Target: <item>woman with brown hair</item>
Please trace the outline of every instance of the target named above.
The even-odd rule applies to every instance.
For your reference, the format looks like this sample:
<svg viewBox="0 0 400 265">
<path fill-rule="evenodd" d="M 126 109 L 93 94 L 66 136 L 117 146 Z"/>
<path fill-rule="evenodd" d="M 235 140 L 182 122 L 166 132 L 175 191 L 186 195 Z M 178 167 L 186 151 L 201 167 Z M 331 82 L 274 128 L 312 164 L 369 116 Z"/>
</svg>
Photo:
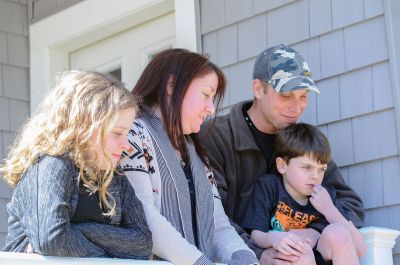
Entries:
<svg viewBox="0 0 400 265">
<path fill-rule="evenodd" d="M 143 205 L 147 220 L 153 235 L 153 254 L 160 258 L 179 265 L 198 264 L 212 264 L 217 261 L 232 264 L 258 264 L 256 257 L 234 230 L 225 214 L 204 149 L 200 145 L 197 136 L 201 125 L 208 116 L 215 113 L 214 98 L 219 105 L 225 91 L 225 79 L 221 70 L 201 55 L 182 49 L 170 49 L 160 53 L 148 64 L 133 90 L 133 94 L 141 98 L 140 112 L 128 136 L 131 148 L 125 152 L 121 164 Z"/>
</svg>

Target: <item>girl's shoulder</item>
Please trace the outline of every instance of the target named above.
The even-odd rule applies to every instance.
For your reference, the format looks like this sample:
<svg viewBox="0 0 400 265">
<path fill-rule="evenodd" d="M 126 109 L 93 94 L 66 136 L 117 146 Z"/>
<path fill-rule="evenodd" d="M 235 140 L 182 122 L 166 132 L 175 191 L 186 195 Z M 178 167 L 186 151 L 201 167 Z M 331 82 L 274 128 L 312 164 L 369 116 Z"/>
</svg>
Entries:
<svg viewBox="0 0 400 265">
<path fill-rule="evenodd" d="M 47 155 L 40 155 L 36 162 L 24 173 L 21 179 L 16 188 L 16 189 L 20 190 L 24 190 L 26 189 L 31 190 L 31 186 L 38 182 L 39 182 L 45 185 L 50 184 L 51 187 L 60 187 L 58 186 L 72 187 L 77 181 L 78 169 L 74 161 L 70 159 L 68 155 L 57 156 Z M 58 185 L 53 185 L 54 183 L 58 183 Z"/>
<path fill-rule="evenodd" d="M 77 168 L 76 165 L 72 159 L 67 155 L 56 156 L 45 154 L 41 154 L 37 159 L 25 172 L 22 177 L 23 178 L 25 177 L 24 176 L 33 174 L 33 173 L 37 174 L 39 169 L 42 172 L 53 172 L 64 171 L 69 172 Z"/>
<path fill-rule="evenodd" d="M 41 155 L 38 159 L 37 165 L 38 164 L 40 164 L 42 166 L 55 167 L 55 168 L 59 167 L 63 167 L 70 168 L 75 167 L 75 165 L 74 161 L 70 158 L 68 154 L 60 155 L 61 156 L 56 156 L 45 154 L 46 155 Z"/>
</svg>

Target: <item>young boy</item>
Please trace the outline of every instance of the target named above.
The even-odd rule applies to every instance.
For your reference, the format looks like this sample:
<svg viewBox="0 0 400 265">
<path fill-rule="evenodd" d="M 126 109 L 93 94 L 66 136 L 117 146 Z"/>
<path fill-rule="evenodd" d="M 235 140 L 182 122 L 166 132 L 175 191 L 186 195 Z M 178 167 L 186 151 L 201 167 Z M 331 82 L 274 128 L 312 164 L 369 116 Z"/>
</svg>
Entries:
<svg viewBox="0 0 400 265">
<path fill-rule="evenodd" d="M 344 218 L 334 204 L 336 192 L 333 187 L 325 187 L 321 185 L 327 165 L 331 158 L 329 142 L 319 129 L 310 125 L 299 123 L 290 126 L 280 132 L 275 140 L 276 168 L 279 174 L 275 175 L 271 174 L 261 177 L 255 186 L 252 199 L 250 199 L 243 227 L 251 230 L 251 237 L 258 246 L 262 248 L 272 247 L 286 255 L 294 255 L 299 257 L 297 261 L 291 264 L 317 264 L 352 265 L 359 264 L 358 257 L 365 253 L 366 248 L 361 235 L 355 226 Z M 318 240 L 310 240 L 300 229 L 315 228 L 324 227 Z"/>
</svg>

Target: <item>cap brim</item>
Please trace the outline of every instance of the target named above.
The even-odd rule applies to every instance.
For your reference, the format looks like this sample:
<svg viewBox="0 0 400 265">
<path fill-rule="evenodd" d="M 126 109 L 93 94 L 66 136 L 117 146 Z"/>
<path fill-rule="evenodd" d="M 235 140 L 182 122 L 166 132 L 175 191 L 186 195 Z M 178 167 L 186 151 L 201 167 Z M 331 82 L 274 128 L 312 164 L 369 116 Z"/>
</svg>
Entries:
<svg viewBox="0 0 400 265">
<path fill-rule="evenodd" d="M 320 92 L 313 80 L 311 78 L 304 76 L 294 76 L 296 77 L 291 76 L 291 77 L 277 79 L 273 80 L 270 82 L 271 84 L 278 93 L 286 93 L 291 91 L 302 90 L 307 90 L 315 92 L 319 94 L 320 94 Z"/>
</svg>

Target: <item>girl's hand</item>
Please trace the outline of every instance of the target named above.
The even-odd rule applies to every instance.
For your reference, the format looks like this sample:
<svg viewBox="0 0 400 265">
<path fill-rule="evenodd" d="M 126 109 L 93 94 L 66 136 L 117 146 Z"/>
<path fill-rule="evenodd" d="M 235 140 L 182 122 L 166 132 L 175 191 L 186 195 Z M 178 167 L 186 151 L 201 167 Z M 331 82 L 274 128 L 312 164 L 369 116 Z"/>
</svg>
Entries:
<svg viewBox="0 0 400 265">
<path fill-rule="evenodd" d="M 292 233 L 286 232 L 271 232 L 269 233 L 274 233 L 274 239 L 272 240 L 272 244 L 273 248 L 285 255 L 289 255 L 300 256 L 306 253 L 306 242 L 303 240 L 298 236 Z"/>
</svg>

